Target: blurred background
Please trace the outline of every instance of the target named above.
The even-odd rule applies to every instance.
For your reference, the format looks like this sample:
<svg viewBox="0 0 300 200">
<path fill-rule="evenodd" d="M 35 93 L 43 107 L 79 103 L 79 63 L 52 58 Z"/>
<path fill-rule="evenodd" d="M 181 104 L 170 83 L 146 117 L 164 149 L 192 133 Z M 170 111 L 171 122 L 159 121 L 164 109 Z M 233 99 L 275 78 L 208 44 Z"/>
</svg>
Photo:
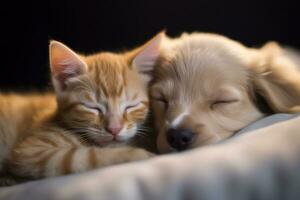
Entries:
<svg viewBox="0 0 300 200">
<path fill-rule="evenodd" d="M 134 47 L 148 40 L 162 29 L 166 29 L 168 35 L 176 36 L 185 31 L 193 31 L 216 32 L 230 37 L 250 46 L 260 45 L 266 41 L 273 40 L 296 47 L 300 48 L 299 9 L 295 1 L 254 1 L 241 0 L 237 1 L 215 0 L 186 0 L 182 1 L 156 0 L 74 0 L 43 0 L 39 1 L 18 1 L 2 2 L 0 9 L 1 20 L 0 37 L 1 50 L 0 83 L 0 90 L 13 90 L 35 89 L 42 90 L 49 87 L 48 51 L 48 44 L 50 39 L 60 40 L 75 50 L 85 53 L 92 53 L 103 50 L 116 51 Z"/>
</svg>

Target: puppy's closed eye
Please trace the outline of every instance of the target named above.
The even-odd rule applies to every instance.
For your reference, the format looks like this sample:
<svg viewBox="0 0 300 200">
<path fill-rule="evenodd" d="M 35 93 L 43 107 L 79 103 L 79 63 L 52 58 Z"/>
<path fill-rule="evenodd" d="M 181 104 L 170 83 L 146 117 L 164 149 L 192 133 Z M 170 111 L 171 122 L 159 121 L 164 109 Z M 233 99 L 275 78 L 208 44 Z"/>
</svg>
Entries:
<svg viewBox="0 0 300 200">
<path fill-rule="evenodd" d="M 167 110 L 169 103 L 168 99 L 163 95 L 161 91 L 157 89 L 158 90 L 151 90 L 154 92 L 150 93 L 150 94 L 153 101 L 154 102 L 158 105 L 162 107 L 163 108 L 165 109 L 163 110 Z"/>
<path fill-rule="evenodd" d="M 162 97 L 158 98 L 153 98 L 154 102 L 155 100 L 156 102 L 157 103 L 161 106 L 163 106 L 165 110 L 167 109 L 169 104 L 168 100 Z"/>
<path fill-rule="evenodd" d="M 232 87 L 227 86 L 220 89 L 217 96 L 213 100 L 210 106 L 211 108 L 212 109 L 213 109 L 226 106 L 228 105 L 232 105 L 240 101 L 241 97 L 241 93 L 239 91 Z"/>
<path fill-rule="evenodd" d="M 239 101 L 238 99 L 223 99 L 225 100 L 219 99 L 221 100 L 217 100 L 212 103 L 210 107 L 212 108 L 210 109 L 213 109 L 217 107 L 218 106 L 223 106 L 235 103 Z"/>
</svg>

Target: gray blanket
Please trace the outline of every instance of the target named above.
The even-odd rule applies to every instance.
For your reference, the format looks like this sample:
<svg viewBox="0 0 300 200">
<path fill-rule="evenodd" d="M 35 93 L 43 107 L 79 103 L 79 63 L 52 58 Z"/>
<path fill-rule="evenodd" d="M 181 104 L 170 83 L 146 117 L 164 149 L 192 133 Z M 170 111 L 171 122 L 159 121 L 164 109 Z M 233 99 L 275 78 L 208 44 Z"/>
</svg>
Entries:
<svg viewBox="0 0 300 200">
<path fill-rule="evenodd" d="M 150 160 L 120 165 L 92 171 L 86 173 L 36 181 L 0 189 L 0 199 L 11 200 L 21 199 L 26 200 L 42 199 L 47 200 L 69 200 L 82 199 L 86 200 L 107 199 L 112 200 L 116 199 L 129 200 L 147 199 L 151 200 L 158 199 L 167 199 L 174 200 L 181 199 L 224 200 L 259 199 L 300 199 L 300 116 L 280 114 L 262 119 L 239 132 L 237 136 L 221 143 L 204 147 L 178 154 L 159 156 Z"/>
</svg>

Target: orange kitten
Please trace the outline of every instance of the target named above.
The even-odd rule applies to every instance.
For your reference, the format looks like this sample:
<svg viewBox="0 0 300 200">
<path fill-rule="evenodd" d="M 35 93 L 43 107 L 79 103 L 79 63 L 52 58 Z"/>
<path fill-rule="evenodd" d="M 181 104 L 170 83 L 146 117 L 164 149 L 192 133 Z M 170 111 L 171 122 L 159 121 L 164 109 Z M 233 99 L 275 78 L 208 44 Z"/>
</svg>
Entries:
<svg viewBox="0 0 300 200">
<path fill-rule="evenodd" d="M 124 144 L 136 135 L 138 128 L 145 120 L 149 106 L 147 91 L 147 85 L 150 80 L 147 73 L 151 71 L 159 54 L 159 47 L 164 35 L 161 33 L 143 46 L 137 49 L 123 54 L 109 53 L 100 53 L 88 56 L 80 56 L 60 42 L 52 41 L 50 45 L 50 59 L 52 80 L 56 95 L 52 94 L 21 95 L 7 94 L 0 94 L 0 166 L 6 158 L 8 171 L 17 177 L 38 178 L 55 176 L 86 171 L 92 169 L 109 165 L 148 158 L 152 155 L 148 151 Z"/>
</svg>

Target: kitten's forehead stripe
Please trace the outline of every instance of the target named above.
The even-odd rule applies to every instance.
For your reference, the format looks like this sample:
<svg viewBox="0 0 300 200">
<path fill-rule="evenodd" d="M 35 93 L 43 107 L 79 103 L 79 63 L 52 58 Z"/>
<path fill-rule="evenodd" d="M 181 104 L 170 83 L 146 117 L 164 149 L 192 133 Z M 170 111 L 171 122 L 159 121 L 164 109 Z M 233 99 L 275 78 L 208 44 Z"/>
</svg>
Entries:
<svg viewBox="0 0 300 200">
<path fill-rule="evenodd" d="M 89 64 L 90 73 L 94 75 L 95 86 L 96 84 L 98 89 L 97 94 L 96 94 L 98 98 L 100 95 L 104 95 L 101 97 L 110 98 L 114 98 L 119 97 L 122 93 L 124 89 L 124 85 L 126 87 L 125 77 L 126 73 L 126 66 L 122 61 L 121 63 L 119 55 L 107 54 L 100 55 L 102 54 L 99 55 L 94 57 L 96 58 L 91 62 Z"/>
<path fill-rule="evenodd" d="M 122 93 L 124 88 L 122 87 L 124 86 L 120 85 L 117 91 L 117 96 L 121 96 Z"/>
<path fill-rule="evenodd" d="M 93 71 L 94 75 L 96 84 L 97 85 L 99 86 L 100 82 L 100 72 L 99 67 L 97 67 L 99 64 L 98 60 L 96 63 L 97 63 L 97 66 L 92 67 L 94 68 L 94 73 Z M 98 97 L 100 96 L 100 92 L 102 91 L 96 90 L 96 96 L 98 101 Z"/>
<path fill-rule="evenodd" d="M 107 97 L 109 96 L 109 93 L 106 87 L 106 83 L 101 79 L 100 78 L 98 84 L 97 82 L 98 86 L 98 93 L 100 94 L 102 92 L 106 98 Z M 98 74 L 95 76 L 99 76 L 102 74 Z"/>
<path fill-rule="evenodd" d="M 126 89 L 127 85 L 127 79 L 125 78 L 126 76 L 126 71 L 124 67 L 122 70 L 122 77 L 124 77 L 124 78 L 123 82 L 124 80 L 123 84 Z"/>
</svg>

